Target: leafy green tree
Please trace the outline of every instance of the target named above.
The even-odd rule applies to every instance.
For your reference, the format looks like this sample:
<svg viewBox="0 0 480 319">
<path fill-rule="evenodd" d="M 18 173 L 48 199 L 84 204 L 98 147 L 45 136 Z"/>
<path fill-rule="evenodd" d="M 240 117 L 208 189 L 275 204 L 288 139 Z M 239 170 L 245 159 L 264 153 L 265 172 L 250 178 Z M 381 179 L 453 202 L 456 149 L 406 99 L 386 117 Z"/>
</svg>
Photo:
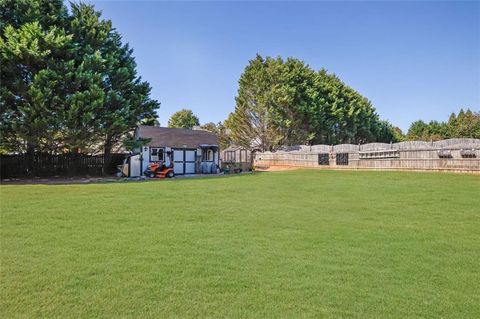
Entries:
<svg viewBox="0 0 480 319">
<path fill-rule="evenodd" d="M 219 145 L 221 149 L 225 149 L 229 147 L 231 144 L 231 140 L 227 129 L 223 123 L 219 122 L 216 124 L 212 122 L 210 122 L 205 124 L 201 125 L 201 129 L 211 132 L 216 134 L 219 140 Z"/>
<path fill-rule="evenodd" d="M 382 120 L 376 125 L 376 129 L 377 131 L 375 133 L 377 142 L 383 142 L 387 143 L 392 142 L 392 143 L 402 141 L 403 139 L 401 130 L 398 128 L 393 127 L 388 121 Z"/>
<path fill-rule="evenodd" d="M 468 109 L 465 112 L 462 108 L 458 114 L 452 113 L 447 122 L 430 121 L 428 124 L 422 121 L 416 121 L 411 124 L 406 137 L 410 140 L 438 140 L 450 138 L 480 138 L 480 112 L 475 113 Z"/>
<path fill-rule="evenodd" d="M 324 118 L 323 125 L 317 129 L 317 137 L 314 143 L 364 143 L 374 141 L 385 141 L 389 142 L 391 137 L 385 135 L 385 123 L 381 121 L 375 111 L 375 109 L 369 100 L 342 82 L 336 75 L 327 73 L 323 68 L 317 74 L 317 79 L 314 91 L 316 95 L 316 100 L 322 112 L 318 114 Z"/>
<path fill-rule="evenodd" d="M 295 143 L 303 143 L 311 140 L 314 136 L 309 128 L 312 124 L 310 114 L 316 111 L 316 106 L 311 101 L 310 90 L 315 79 L 313 71 L 301 61 L 291 58 L 284 61 L 280 58 L 264 58 L 259 55 L 250 61 L 240 79 L 235 111 L 229 117 L 225 123 L 231 133 L 232 138 L 236 144 L 248 148 L 266 150 L 273 150 L 284 144 Z"/>
<path fill-rule="evenodd" d="M 54 133 L 55 128 L 59 126 L 59 119 L 52 115 L 55 111 L 55 105 L 50 105 L 44 100 L 45 96 L 57 96 L 51 89 L 45 89 L 45 83 L 50 76 L 58 71 L 58 62 L 65 54 L 71 40 L 71 36 L 67 34 L 63 28 L 66 11 L 61 0 L 45 2 L 44 1 L 5 1 L 0 4 L 0 80 L 2 84 L 0 88 L 0 100 L 1 116 L 0 121 L 1 137 L 0 142 L 2 147 L 14 151 L 26 151 L 31 157 L 36 149 L 41 150 Z"/>
<path fill-rule="evenodd" d="M 158 124 L 156 110 L 160 105 L 157 101 L 150 98 L 151 88 L 148 82 L 142 80 L 137 74 L 135 61 L 132 55 L 133 51 L 127 44 L 123 45 L 121 40 L 121 36 L 115 31 L 111 31 L 102 47 L 104 53 L 105 69 L 103 76 L 103 89 L 106 94 L 105 103 L 99 113 L 101 121 L 100 132 L 102 133 L 103 145 L 103 150 L 105 158 L 105 167 L 109 166 L 112 147 L 119 142 L 122 137 L 129 131 L 137 125 L 144 122 Z"/>
<path fill-rule="evenodd" d="M 454 112 L 450 117 L 448 123 L 447 122 L 449 135 L 451 137 L 480 138 L 480 112 L 473 112 L 468 108 L 466 112 L 462 108 L 456 117 Z"/>
<path fill-rule="evenodd" d="M 447 123 L 443 122 L 434 121 L 430 121 L 427 128 L 427 135 L 428 139 L 433 140 L 440 140 L 444 139 L 449 138 L 448 129 Z"/>
<path fill-rule="evenodd" d="M 236 144 L 248 148 L 259 148 L 263 151 L 271 150 L 280 145 L 284 137 L 283 133 L 278 130 L 278 126 L 276 122 L 275 106 L 269 93 L 273 86 L 272 79 L 268 71 L 269 65 L 274 63 L 273 59 L 265 60 L 257 54 L 256 58 L 250 61 L 240 79 L 235 111 L 231 113 L 226 122 L 227 126 L 231 130 L 231 135 Z"/>
<path fill-rule="evenodd" d="M 399 127 L 393 127 L 393 133 L 394 137 L 393 142 L 399 142 L 406 141 L 406 136 Z"/>
<path fill-rule="evenodd" d="M 66 78 L 65 106 L 61 115 L 63 123 L 61 132 L 65 147 L 68 151 L 76 153 L 83 152 L 94 152 L 98 146 L 102 144 L 102 140 L 98 133 L 102 123 L 101 115 L 106 101 L 106 92 L 103 86 L 103 81 L 106 69 L 103 51 L 103 44 L 107 41 L 111 28 L 111 22 L 100 20 L 100 14 L 94 11 L 93 7 L 85 4 L 72 4 L 71 9 L 72 13 L 69 20 L 68 31 L 72 36 L 73 42 L 69 52 L 70 62 L 65 64 L 66 75 L 72 75 Z"/>
<path fill-rule="evenodd" d="M 0 121 L 2 148 L 21 152 L 25 150 L 30 154 L 36 151 L 65 152 L 104 152 L 108 167 L 112 146 L 119 143 L 123 136 L 144 120 L 154 121 L 159 103 L 149 98 L 151 87 L 136 74 L 136 65 L 130 47 L 122 43 L 120 35 L 112 27 L 111 21 L 102 19 L 100 14 L 91 4 L 72 4 L 70 16 L 62 0 L 7 0 L 0 4 L 1 23 L 0 52 L 1 72 L 0 103 L 2 110 Z"/>
<path fill-rule="evenodd" d="M 178 111 L 173 114 L 172 115 L 168 122 L 168 127 L 173 128 L 182 128 L 191 129 L 195 126 L 199 126 L 200 125 L 198 117 L 194 115 L 192 111 L 188 109 L 183 109 Z"/>
<path fill-rule="evenodd" d="M 428 128 L 428 124 L 421 120 L 420 120 L 413 122 L 410 126 L 407 133 L 407 139 L 410 140 L 424 140 L 427 135 Z"/>
<path fill-rule="evenodd" d="M 203 124 L 199 127 L 203 130 L 215 133 L 217 132 L 217 124 L 216 124 L 213 122 L 209 122 L 204 124 Z"/>
<path fill-rule="evenodd" d="M 156 116 L 154 117 L 147 117 L 143 119 L 140 121 L 140 125 L 151 126 L 160 126 L 160 123 L 157 117 Z"/>
<path fill-rule="evenodd" d="M 0 3 L 0 34 L 2 34 L 5 27 L 9 25 L 15 28 L 19 28 L 25 24 L 33 22 L 38 22 L 45 30 L 54 25 L 58 26 L 63 25 L 68 16 L 67 9 L 62 0 L 2 0 Z"/>
<path fill-rule="evenodd" d="M 125 135 L 125 136 L 122 140 L 122 145 L 127 151 L 132 152 L 140 150 L 151 142 L 151 138 L 136 138 L 130 133 L 129 133 Z"/>
<path fill-rule="evenodd" d="M 390 141 L 394 140 L 393 128 L 380 120 L 370 101 L 345 84 L 337 77 L 322 70 L 315 72 L 303 62 L 296 59 L 290 58 L 285 61 L 280 58 L 264 58 L 258 55 L 250 61 L 240 79 L 235 111 L 229 117 L 226 122 L 234 142 L 245 147 L 264 150 L 274 150 L 281 145 L 331 143 L 356 143 L 374 141 Z"/>
</svg>

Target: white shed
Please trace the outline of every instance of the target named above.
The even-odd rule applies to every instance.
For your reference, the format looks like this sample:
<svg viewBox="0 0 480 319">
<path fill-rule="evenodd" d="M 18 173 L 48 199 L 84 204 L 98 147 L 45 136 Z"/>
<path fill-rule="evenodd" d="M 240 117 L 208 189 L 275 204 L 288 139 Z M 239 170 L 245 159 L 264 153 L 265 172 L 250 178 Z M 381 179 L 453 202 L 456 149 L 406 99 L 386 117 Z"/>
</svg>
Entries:
<svg viewBox="0 0 480 319">
<path fill-rule="evenodd" d="M 170 165 L 170 160 L 166 152 L 173 152 L 174 171 L 176 175 L 191 174 L 210 174 L 219 172 L 219 156 L 218 137 L 213 133 L 207 131 L 175 128 L 169 128 L 154 126 L 138 126 L 135 131 L 135 138 L 146 138 L 150 139 L 149 145 L 144 146 L 140 152 L 141 156 L 141 172 L 143 173 L 151 162 L 156 162 L 163 161 L 166 165 Z"/>
</svg>

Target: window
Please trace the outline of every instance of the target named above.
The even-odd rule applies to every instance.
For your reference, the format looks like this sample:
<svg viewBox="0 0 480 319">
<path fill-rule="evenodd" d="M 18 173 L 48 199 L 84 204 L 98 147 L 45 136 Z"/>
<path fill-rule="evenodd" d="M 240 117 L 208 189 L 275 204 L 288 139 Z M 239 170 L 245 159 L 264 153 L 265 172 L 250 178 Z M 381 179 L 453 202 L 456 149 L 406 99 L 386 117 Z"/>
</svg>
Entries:
<svg viewBox="0 0 480 319">
<path fill-rule="evenodd" d="M 348 161 L 349 155 L 348 153 L 337 153 L 336 156 L 336 165 L 348 165 Z"/>
<path fill-rule="evenodd" d="M 476 158 L 476 153 L 475 149 L 462 149 L 461 148 L 460 153 L 463 159 L 464 158 Z"/>
<path fill-rule="evenodd" d="M 379 151 L 369 151 L 359 152 L 359 158 L 362 159 L 371 159 L 390 158 L 396 158 L 400 157 L 400 152 L 397 150 L 381 150 Z"/>
<path fill-rule="evenodd" d="M 162 148 L 150 148 L 150 161 L 153 162 L 164 161 L 164 149 Z"/>
<path fill-rule="evenodd" d="M 213 161 L 213 150 L 209 149 L 208 150 L 204 150 L 203 152 L 203 156 L 202 160 L 205 161 Z"/>
<path fill-rule="evenodd" d="M 318 154 L 318 164 L 321 165 L 329 165 L 329 153 L 322 153 Z"/>
<path fill-rule="evenodd" d="M 240 157 L 239 162 L 247 162 L 247 150 L 240 150 L 239 153 L 240 153 L 239 155 Z"/>
<path fill-rule="evenodd" d="M 452 158 L 452 155 L 450 150 L 438 150 L 438 157 L 441 158 Z"/>
<path fill-rule="evenodd" d="M 227 162 L 234 162 L 235 160 L 235 151 L 225 151 L 224 154 L 225 158 L 224 161 Z"/>
</svg>

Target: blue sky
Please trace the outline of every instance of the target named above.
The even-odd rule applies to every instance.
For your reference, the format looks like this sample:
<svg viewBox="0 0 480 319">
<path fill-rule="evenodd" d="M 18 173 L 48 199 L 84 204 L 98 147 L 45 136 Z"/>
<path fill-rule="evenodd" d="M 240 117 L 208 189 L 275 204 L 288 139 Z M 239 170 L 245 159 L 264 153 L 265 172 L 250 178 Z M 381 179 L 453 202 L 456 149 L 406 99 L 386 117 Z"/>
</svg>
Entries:
<svg viewBox="0 0 480 319">
<path fill-rule="evenodd" d="M 371 100 L 380 116 L 405 131 L 413 120 L 447 120 L 450 113 L 464 107 L 480 111 L 480 2 L 387 1 L 321 2 L 230 2 L 96 1 L 89 1 L 102 11 L 134 49 L 139 74 L 153 86 L 152 97 L 162 102 L 159 114 L 161 124 L 165 126 L 171 114 L 182 107 L 192 109 L 202 123 L 224 120 L 234 108 L 239 77 L 250 59 L 257 53 L 270 56 L 295 57 L 301 59 L 315 69 L 325 68 Z"/>
</svg>

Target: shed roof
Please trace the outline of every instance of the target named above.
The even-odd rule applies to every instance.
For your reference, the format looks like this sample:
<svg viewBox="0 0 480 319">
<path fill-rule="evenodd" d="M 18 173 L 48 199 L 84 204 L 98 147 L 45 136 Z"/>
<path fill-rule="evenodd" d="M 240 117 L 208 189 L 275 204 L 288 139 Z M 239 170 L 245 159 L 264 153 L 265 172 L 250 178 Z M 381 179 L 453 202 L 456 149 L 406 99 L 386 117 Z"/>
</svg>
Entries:
<svg viewBox="0 0 480 319">
<path fill-rule="evenodd" d="M 244 147 L 235 145 L 230 145 L 229 147 L 223 150 L 224 151 L 230 151 L 245 150 L 250 151 Z"/>
<path fill-rule="evenodd" d="M 218 137 L 214 133 L 202 130 L 196 130 L 177 128 L 169 128 L 154 126 L 138 126 L 136 136 L 140 138 L 150 138 L 151 140 L 148 146 L 155 146 L 176 147 L 180 148 L 184 147 L 189 148 L 199 148 L 201 144 L 218 145 Z"/>
</svg>

